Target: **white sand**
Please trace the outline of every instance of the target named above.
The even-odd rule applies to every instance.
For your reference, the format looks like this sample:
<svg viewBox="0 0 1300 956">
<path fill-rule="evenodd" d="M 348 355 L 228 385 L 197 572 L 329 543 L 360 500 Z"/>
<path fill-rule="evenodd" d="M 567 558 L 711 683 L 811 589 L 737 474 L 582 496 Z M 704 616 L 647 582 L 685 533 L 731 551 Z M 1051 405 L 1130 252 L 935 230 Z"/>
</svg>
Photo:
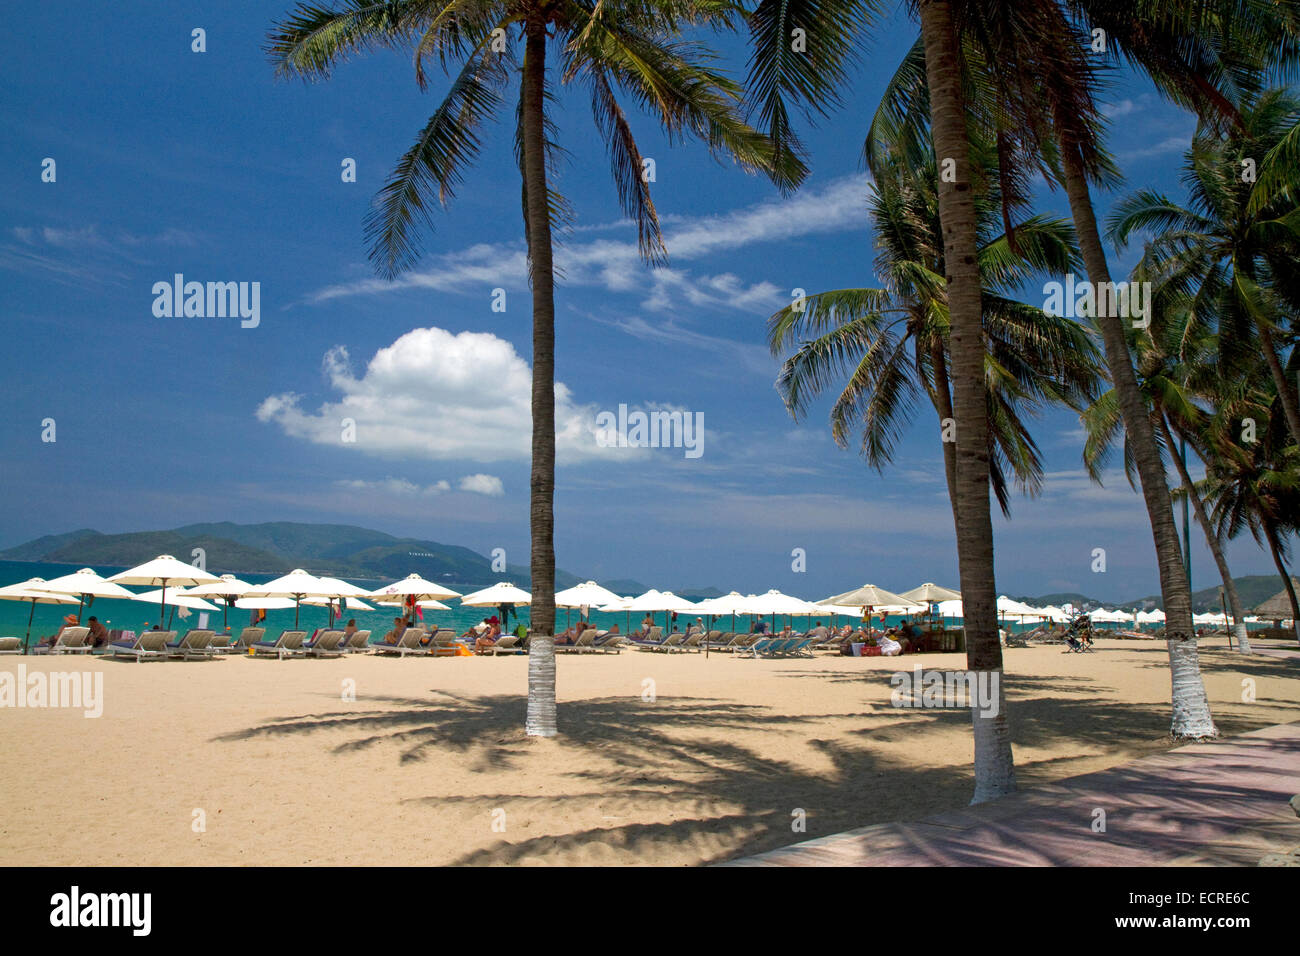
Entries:
<svg viewBox="0 0 1300 956">
<path fill-rule="evenodd" d="M 743 855 L 870 823 L 911 818 L 965 805 L 971 794 L 969 713 L 893 710 L 888 675 L 899 667 L 960 668 L 963 655 L 773 661 L 631 652 L 616 656 L 569 656 L 559 659 L 560 738 L 530 741 L 523 733 L 527 661 L 523 658 L 256 660 L 142 664 L 61 657 L 0 657 L 0 669 L 102 671 L 106 704 L 99 720 L 66 710 L 0 709 L 0 861 L 9 864 L 452 864 L 456 863 L 699 864 Z M 1065 655 L 1056 646 L 1007 650 L 1010 711 L 1021 786 L 1103 768 L 1167 746 L 1169 680 L 1163 643 L 1102 640 L 1094 655 Z M 1203 667 L 1216 718 L 1227 734 L 1300 718 L 1300 686 L 1294 661 L 1232 654 L 1203 644 Z M 1243 702 L 1243 677 L 1255 679 L 1256 702 Z M 344 679 L 356 681 L 356 702 L 340 699 Z M 806 832 L 791 829 L 798 809 L 806 814 Z M 654 700 L 642 699 L 646 679 L 654 680 Z M 195 810 L 203 811 L 205 830 L 196 833 Z"/>
</svg>

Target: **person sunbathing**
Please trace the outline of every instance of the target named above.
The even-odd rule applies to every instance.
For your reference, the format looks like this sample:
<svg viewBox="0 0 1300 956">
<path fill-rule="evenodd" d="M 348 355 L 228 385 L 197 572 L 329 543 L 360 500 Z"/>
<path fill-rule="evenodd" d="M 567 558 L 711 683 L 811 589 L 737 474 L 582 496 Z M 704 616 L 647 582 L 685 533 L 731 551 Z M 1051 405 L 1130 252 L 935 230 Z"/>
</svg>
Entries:
<svg viewBox="0 0 1300 956">
<path fill-rule="evenodd" d="M 482 653 L 484 649 L 494 647 L 500 638 L 502 633 L 499 623 L 493 623 L 488 625 L 486 631 L 476 638 L 474 642 L 474 649 L 475 653 Z"/>
<path fill-rule="evenodd" d="M 397 645 L 400 641 L 407 628 L 407 623 L 405 617 L 395 617 L 393 629 L 388 632 L 383 638 L 383 642 L 390 645 Z"/>
</svg>

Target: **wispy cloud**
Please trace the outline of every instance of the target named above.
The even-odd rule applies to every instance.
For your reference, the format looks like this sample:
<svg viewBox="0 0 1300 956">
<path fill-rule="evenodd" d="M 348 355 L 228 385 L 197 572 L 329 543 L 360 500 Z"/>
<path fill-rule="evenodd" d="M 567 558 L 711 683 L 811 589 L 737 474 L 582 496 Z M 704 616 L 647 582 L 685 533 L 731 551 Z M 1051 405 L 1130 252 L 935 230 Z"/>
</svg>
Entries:
<svg viewBox="0 0 1300 956">
<path fill-rule="evenodd" d="M 664 311 L 680 304 L 751 311 L 778 307 L 789 294 L 769 282 L 747 283 L 730 272 L 697 275 L 679 265 L 758 244 L 865 227 L 864 203 L 868 188 L 867 176 L 855 175 L 832 180 L 820 190 L 806 190 L 790 198 L 764 202 L 731 213 L 701 217 L 681 217 L 665 222 L 665 241 L 672 266 L 650 270 L 640 258 L 635 241 L 612 238 L 563 243 L 556 250 L 556 266 L 567 284 L 643 294 L 647 310 Z M 455 293 L 498 287 L 515 290 L 527 287 L 526 255 L 522 243 L 479 244 L 433 257 L 430 266 L 390 281 L 371 278 L 329 285 L 307 294 L 304 303 L 315 304 L 347 297 L 384 294 L 405 289 L 426 288 Z M 608 223 L 590 227 L 593 232 L 612 230 L 616 224 Z"/>
</svg>

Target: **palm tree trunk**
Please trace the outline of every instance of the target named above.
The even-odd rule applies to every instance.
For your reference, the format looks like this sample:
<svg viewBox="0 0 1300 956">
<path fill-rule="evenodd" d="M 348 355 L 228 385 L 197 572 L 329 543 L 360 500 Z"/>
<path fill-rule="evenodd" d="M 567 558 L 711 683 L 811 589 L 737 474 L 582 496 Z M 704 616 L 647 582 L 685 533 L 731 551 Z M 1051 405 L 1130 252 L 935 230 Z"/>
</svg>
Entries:
<svg viewBox="0 0 1300 956">
<path fill-rule="evenodd" d="M 1287 421 L 1293 439 L 1300 443 L 1300 409 L 1297 405 L 1295 394 L 1291 389 L 1277 351 L 1271 332 L 1264 323 L 1260 322 L 1258 327 L 1265 357 L 1274 381 Z"/>
<path fill-rule="evenodd" d="M 554 575 L 553 512 L 555 454 L 554 397 L 554 300 L 551 226 L 548 213 L 544 128 L 544 99 L 546 43 L 546 23 L 538 17 L 528 21 L 522 83 L 523 162 L 533 310 L 532 448 L 530 495 L 531 552 L 531 593 L 526 734 L 551 738 L 557 734 L 554 634 Z"/>
<path fill-rule="evenodd" d="M 921 0 L 919 6 L 931 107 L 931 134 L 941 170 L 951 168 L 955 176 L 940 176 L 938 193 L 950 318 L 954 418 L 956 430 L 955 469 L 957 543 L 968 668 L 978 682 L 982 674 L 998 699 L 972 709 L 975 787 L 972 804 L 996 798 L 1015 790 L 1015 774 L 1002 683 L 1003 663 L 997 623 L 993 536 L 989 497 L 989 452 L 981 280 L 977 259 L 977 219 L 972 184 L 956 35 L 949 0 Z"/>
<path fill-rule="evenodd" d="M 1297 594 L 1288 570 L 1285 566 L 1282 556 L 1281 545 L 1275 529 L 1270 526 L 1265 526 L 1265 535 L 1275 564 L 1281 576 L 1291 604 L 1292 612 L 1293 630 L 1300 642 L 1300 603 L 1297 598 Z"/>
<path fill-rule="evenodd" d="M 1174 452 L 1174 438 L 1163 413 L 1160 413 L 1159 421 L 1166 443 L 1169 448 L 1185 492 L 1191 502 L 1197 520 L 1202 528 L 1224 584 L 1224 593 L 1234 622 L 1233 631 L 1240 652 L 1250 654 L 1251 650 L 1241 602 L 1223 551 L 1220 539 L 1214 532 L 1203 503 L 1187 470 L 1181 455 Z"/>
<path fill-rule="evenodd" d="M 1217 736 L 1200 671 L 1192 615 L 1190 588 L 1180 549 L 1163 463 L 1148 410 L 1137 384 L 1121 316 L 1099 315 L 1095 318 L 1103 338 L 1105 355 L 1137 469 L 1155 543 L 1166 623 L 1166 635 L 1171 669 L 1172 737 L 1198 739 Z M 1066 191 L 1088 277 L 1095 290 L 1111 279 L 1096 221 L 1081 156 L 1077 145 L 1062 137 L 1061 147 Z"/>
<path fill-rule="evenodd" d="M 938 336 L 934 336 L 930 346 L 930 357 L 933 368 L 935 399 L 935 407 L 940 419 L 940 431 L 942 436 L 945 421 L 953 418 L 951 389 L 946 366 L 946 352 L 943 342 Z M 957 508 L 956 455 L 954 442 L 941 441 L 947 487 L 954 520 L 954 529 L 957 534 L 961 528 Z"/>
</svg>

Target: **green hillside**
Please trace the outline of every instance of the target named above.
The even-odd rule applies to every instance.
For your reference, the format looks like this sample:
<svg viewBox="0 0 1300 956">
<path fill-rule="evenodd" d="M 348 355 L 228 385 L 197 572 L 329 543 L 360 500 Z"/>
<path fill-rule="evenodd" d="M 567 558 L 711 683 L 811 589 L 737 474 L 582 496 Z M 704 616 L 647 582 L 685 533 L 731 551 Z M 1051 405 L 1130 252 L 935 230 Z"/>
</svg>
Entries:
<svg viewBox="0 0 1300 956">
<path fill-rule="evenodd" d="M 510 563 L 504 572 L 493 571 L 491 559 L 468 548 L 419 539 L 405 538 L 354 526 L 278 522 L 249 525 L 223 522 L 195 524 L 169 530 L 107 535 L 90 529 L 39 538 L 0 552 L 0 559 L 128 567 L 167 553 L 189 563 L 194 548 L 204 548 L 207 568 L 214 573 L 281 573 L 299 566 L 313 573 L 360 579 L 389 580 L 414 572 L 459 590 L 506 579 L 526 588 L 530 580 L 529 567 Z M 563 590 L 585 579 L 557 568 L 556 587 Z M 636 586 L 634 593 L 646 590 L 633 582 L 619 582 Z"/>
</svg>

